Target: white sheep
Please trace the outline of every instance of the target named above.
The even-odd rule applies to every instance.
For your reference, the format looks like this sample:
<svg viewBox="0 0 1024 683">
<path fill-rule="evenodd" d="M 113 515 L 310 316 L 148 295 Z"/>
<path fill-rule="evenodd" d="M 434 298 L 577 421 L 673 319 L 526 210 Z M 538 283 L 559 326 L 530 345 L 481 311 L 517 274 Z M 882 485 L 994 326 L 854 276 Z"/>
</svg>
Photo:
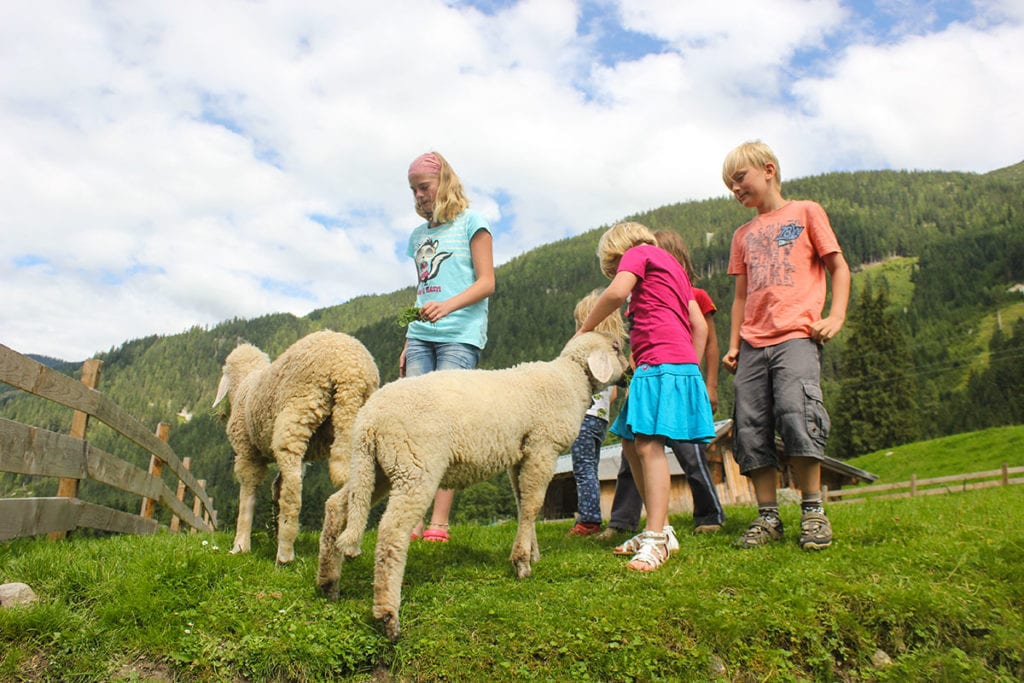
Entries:
<svg viewBox="0 0 1024 683">
<path fill-rule="evenodd" d="M 628 365 L 620 341 L 592 331 L 570 340 L 556 360 L 526 363 L 505 370 L 459 370 L 439 371 L 390 383 L 374 394 L 359 413 L 353 430 L 354 443 L 349 484 L 328 498 L 321 537 L 318 583 L 325 596 L 336 598 L 342 558 L 358 556 L 371 505 L 390 491 L 390 498 L 379 525 L 376 553 L 373 615 L 384 622 L 386 635 L 398 639 L 400 593 L 412 528 L 425 512 L 438 488 L 464 488 L 508 470 L 518 507 L 518 527 L 510 558 L 520 579 L 531 574 L 531 561 L 539 560 L 535 524 L 559 454 L 572 445 L 595 391 L 620 380 Z"/>
<path fill-rule="evenodd" d="M 238 518 L 232 553 L 248 553 L 257 489 L 267 475 L 269 463 L 277 462 L 279 473 L 274 485 L 274 496 L 278 503 L 278 542 L 276 562 L 283 565 L 294 560 L 294 543 L 298 530 L 304 460 L 321 460 L 329 455 L 329 473 L 333 486 L 342 486 L 348 478 L 351 449 L 351 428 L 357 412 L 379 385 L 379 371 L 371 355 L 355 337 L 321 330 L 297 341 L 271 363 L 267 355 L 251 344 L 241 344 L 226 357 L 214 407 L 227 395 L 231 404 L 226 431 L 235 456 L 234 471 L 240 485 Z"/>
</svg>

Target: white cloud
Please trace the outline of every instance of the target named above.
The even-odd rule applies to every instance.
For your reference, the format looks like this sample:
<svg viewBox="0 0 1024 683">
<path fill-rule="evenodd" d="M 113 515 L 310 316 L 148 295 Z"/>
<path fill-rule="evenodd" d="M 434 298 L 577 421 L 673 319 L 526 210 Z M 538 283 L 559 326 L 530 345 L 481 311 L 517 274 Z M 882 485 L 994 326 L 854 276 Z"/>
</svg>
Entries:
<svg viewBox="0 0 1024 683">
<path fill-rule="evenodd" d="M 1024 93 L 1020 88 L 1020 65 L 1024 63 L 1024 28 L 1018 24 L 984 32 L 964 25 L 955 25 L 938 34 L 910 38 L 896 45 L 851 47 L 828 77 L 798 83 L 795 89 L 806 104 L 810 118 L 838 143 L 833 155 L 860 165 L 926 169 L 956 169 L 982 172 L 1020 161 L 1024 153 L 1024 133 L 1019 125 L 1008 125 L 1024 111 Z"/>
<path fill-rule="evenodd" d="M 404 174 L 410 158 L 437 148 L 454 164 L 477 206 L 496 222 L 495 256 L 498 263 L 535 246 L 671 202 L 725 194 L 717 175 L 723 153 L 742 140 L 760 136 L 778 149 L 788 178 L 838 169 L 902 167 L 984 171 L 1021 160 L 1023 147 L 1018 121 L 1022 106 L 1013 69 L 1024 61 L 1020 2 L 980 2 L 972 15 L 950 21 L 930 1 L 880 5 L 885 15 L 870 18 L 835 0 L 765 0 L 755 5 L 681 3 L 670 0 L 524 0 L 491 13 L 439 1 L 204 3 L 199 1 L 101 4 L 47 2 L 0 6 L 0 280 L 6 304 L 0 312 L 0 342 L 21 350 L 76 360 L 140 336 L 286 310 L 299 315 L 370 292 L 386 292 L 412 284 L 413 269 L 404 254 L 406 236 L 417 222 Z M 617 62 L 601 49 L 640 33 L 657 49 Z M 606 13 L 600 31 L 577 25 L 596 8 Z"/>
</svg>

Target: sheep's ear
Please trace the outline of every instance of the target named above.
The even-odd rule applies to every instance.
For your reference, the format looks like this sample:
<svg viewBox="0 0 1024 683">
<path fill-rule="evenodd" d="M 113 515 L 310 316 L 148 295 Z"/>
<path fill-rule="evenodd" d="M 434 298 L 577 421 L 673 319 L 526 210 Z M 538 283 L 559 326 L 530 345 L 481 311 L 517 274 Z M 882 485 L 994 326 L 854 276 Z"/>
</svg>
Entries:
<svg viewBox="0 0 1024 683">
<path fill-rule="evenodd" d="M 595 350 L 588 355 L 587 364 L 589 369 L 594 378 L 601 383 L 605 383 L 609 382 L 614 372 L 614 355 L 606 351 L 600 350 Z"/>
<path fill-rule="evenodd" d="M 230 383 L 227 375 L 222 375 L 218 388 L 217 393 L 212 406 L 215 407 L 220 403 L 227 394 L 229 390 L 229 385 Z"/>
</svg>

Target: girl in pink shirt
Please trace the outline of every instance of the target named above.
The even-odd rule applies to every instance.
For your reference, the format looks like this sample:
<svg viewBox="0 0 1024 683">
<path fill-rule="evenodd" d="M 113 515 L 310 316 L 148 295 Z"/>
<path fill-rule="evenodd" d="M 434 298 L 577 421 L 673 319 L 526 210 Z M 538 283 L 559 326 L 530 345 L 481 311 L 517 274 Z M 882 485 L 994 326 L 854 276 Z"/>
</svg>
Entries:
<svg viewBox="0 0 1024 683">
<path fill-rule="evenodd" d="M 700 441 L 713 437 L 714 428 L 708 395 L 698 366 L 707 338 L 707 326 L 684 270 L 673 256 L 657 246 L 653 233 L 640 223 L 624 222 L 611 227 L 600 239 L 597 251 L 603 273 L 612 280 L 577 333 L 593 330 L 597 324 L 629 300 L 626 313 L 635 370 L 626 403 L 610 430 L 621 437 L 624 451 L 647 509 L 647 528 L 629 543 L 638 549 L 627 567 L 637 571 L 652 571 L 661 566 L 678 546 L 667 519 L 670 477 L 665 451 L 665 440 Z"/>
</svg>

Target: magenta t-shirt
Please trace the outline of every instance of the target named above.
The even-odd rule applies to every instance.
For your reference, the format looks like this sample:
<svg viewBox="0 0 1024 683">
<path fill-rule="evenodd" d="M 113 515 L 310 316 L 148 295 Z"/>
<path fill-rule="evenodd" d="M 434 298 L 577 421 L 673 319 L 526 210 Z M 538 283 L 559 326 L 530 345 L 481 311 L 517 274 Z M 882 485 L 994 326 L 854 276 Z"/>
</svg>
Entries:
<svg viewBox="0 0 1024 683">
<path fill-rule="evenodd" d="M 683 269 L 671 254 L 653 245 L 639 245 L 626 251 L 621 258 L 618 270 L 632 273 L 639 279 L 631 293 L 627 311 L 627 319 L 630 324 L 630 341 L 634 361 L 638 366 L 645 363 L 650 365 L 698 363 L 692 340 L 687 303 L 694 298 L 691 285 Z"/>
</svg>

